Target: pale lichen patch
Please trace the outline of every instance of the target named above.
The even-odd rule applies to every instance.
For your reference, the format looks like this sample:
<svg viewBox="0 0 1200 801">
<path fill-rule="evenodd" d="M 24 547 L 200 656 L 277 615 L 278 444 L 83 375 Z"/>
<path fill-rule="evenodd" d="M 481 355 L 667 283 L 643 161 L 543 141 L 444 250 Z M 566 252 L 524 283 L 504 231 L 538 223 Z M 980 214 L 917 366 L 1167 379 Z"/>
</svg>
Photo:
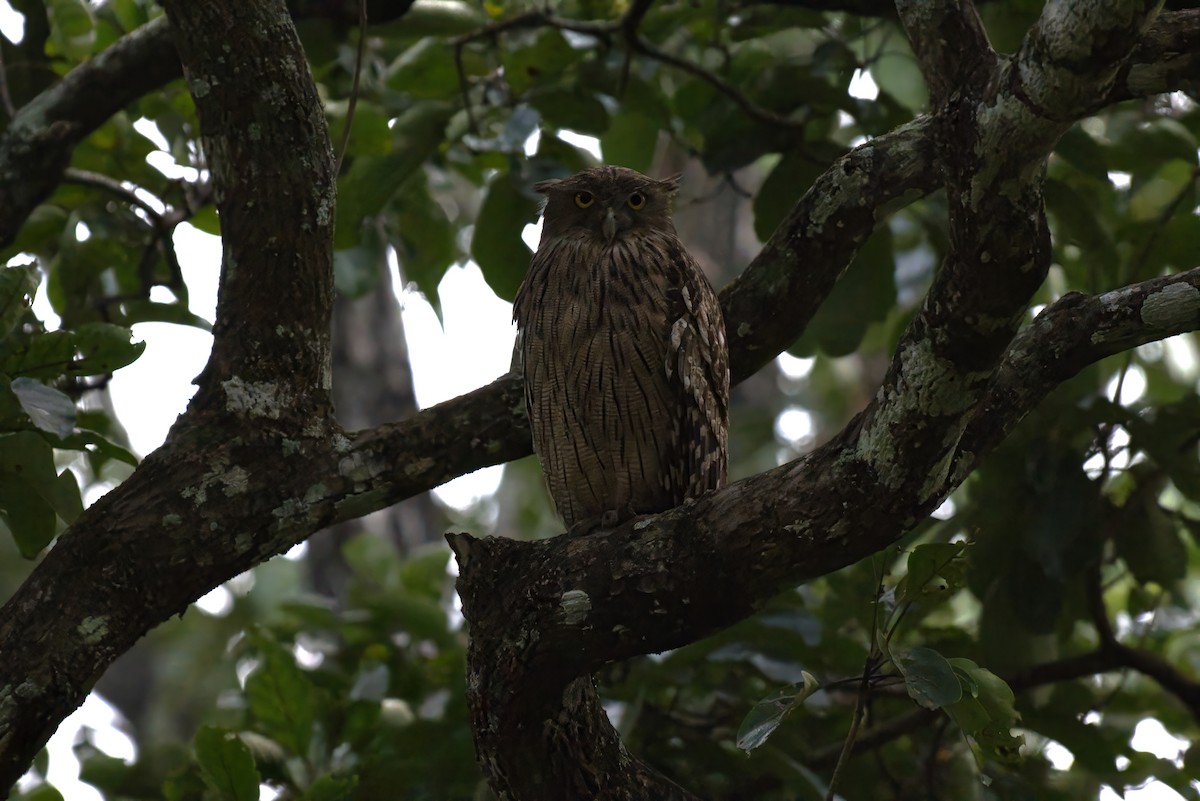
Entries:
<svg viewBox="0 0 1200 801">
<path fill-rule="evenodd" d="M 108 618 L 103 616 L 97 617 L 89 616 L 84 618 L 77 628 L 77 633 L 82 637 L 84 642 L 90 645 L 94 645 L 102 641 L 108 635 Z"/>
<path fill-rule="evenodd" d="M 172 527 L 180 525 L 182 522 L 182 518 L 179 514 L 170 513 L 163 516 L 160 523 L 165 527 Z"/>
<path fill-rule="evenodd" d="M 217 480 L 221 482 L 224 486 L 224 494 L 228 497 L 232 497 L 244 493 L 249 488 L 249 474 L 245 469 L 239 466 L 235 466 L 217 477 Z"/>
<path fill-rule="evenodd" d="M 581 590 L 568 590 L 561 595 L 560 604 L 563 613 L 564 621 L 567 625 L 576 626 L 585 621 L 591 609 L 591 601 L 587 593 Z"/>
<path fill-rule="evenodd" d="M 1156 328 L 1170 328 L 1186 321 L 1194 321 L 1200 311 L 1200 290 L 1186 283 L 1172 283 L 1157 292 L 1149 295 L 1142 304 L 1141 318 L 1146 325 Z"/>
<path fill-rule="evenodd" d="M 283 391 L 279 385 L 273 382 L 260 382 L 244 381 L 236 376 L 221 383 L 226 395 L 226 407 L 228 411 L 254 418 L 278 419 L 286 402 Z"/>
</svg>

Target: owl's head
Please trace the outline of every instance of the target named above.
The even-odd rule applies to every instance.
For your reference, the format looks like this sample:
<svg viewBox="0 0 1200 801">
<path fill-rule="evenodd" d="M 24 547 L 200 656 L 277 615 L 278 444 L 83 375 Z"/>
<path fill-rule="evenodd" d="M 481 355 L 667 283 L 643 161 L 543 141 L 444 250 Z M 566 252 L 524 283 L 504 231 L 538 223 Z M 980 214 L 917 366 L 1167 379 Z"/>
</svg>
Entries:
<svg viewBox="0 0 1200 801">
<path fill-rule="evenodd" d="M 679 174 L 660 182 L 631 169 L 613 166 L 599 166 L 582 171 L 566 179 L 542 181 L 534 185 L 535 190 L 546 195 L 542 241 L 546 242 L 564 235 L 592 236 L 608 246 L 622 238 L 648 231 L 675 233 L 671 217 L 671 199 L 679 187 Z"/>
</svg>

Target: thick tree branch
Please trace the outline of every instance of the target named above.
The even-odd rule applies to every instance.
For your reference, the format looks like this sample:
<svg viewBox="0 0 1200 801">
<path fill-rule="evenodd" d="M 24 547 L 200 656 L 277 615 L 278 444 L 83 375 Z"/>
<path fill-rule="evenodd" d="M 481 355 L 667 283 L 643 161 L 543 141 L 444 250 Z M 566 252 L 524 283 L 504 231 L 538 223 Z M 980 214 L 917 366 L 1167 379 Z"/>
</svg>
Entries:
<svg viewBox="0 0 1200 801">
<path fill-rule="evenodd" d="M 301 500 L 315 493 L 305 474 L 271 467 L 314 459 L 334 475 L 349 442 L 335 437 L 328 396 L 329 326 L 332 286 L 333 171 L 325 119 L 294 28 L 281 3 L 229 1 L 205 3 L 171 2 L 168 7 L 212 159 L 225 240 L 213 353 L 194 402 L 172 430 L 168 444 L 150 456 L 120 488 L 100 499 L 67 531 L 0 613 L 0 762 L 0 788 L 13 784 L 65 715 L 81 702 L 103 669 L 152 626 L 187 607 L 204 589 L 256 564 L 323 523 Z M 334 517 L 331 503 L 319 514 Z"/>
<path fill-rule="evenodd" d="M 991 451 L 1048 393 L 1092 363 L 1146 343 L 1200 329 L 1200 267 L 1180 274 L 1160 277 L 1095 296 L 1070 293 L 1042 310 L 1032 324 L 1024 328 L 1013 340 L 979 410 L 963 435 L 948 484 L 958 485 L 977 465 L 981 455 Z"/>
<path fill-rule="evenodd" d="M 896 7 L 930 93 L 932 106 L 939 107 L 948 102 L 956 92 L 978 87 L 981 79 L 994 72 L 997 58 L 990 45 L 973 3 L 942 0 L 897 0 Z"/>
<path fill-rule="evenodd" d="M 73 70 L 58 83 L 21 108 L 0 136 L 0 250 L 12 243 L 20 227 L 34 207 L 48 196 L 58 184 L 76 146 L 114 114 L 143 95 L 162 86 L 180 75 L 180 68 L 165 18 L 159 18 L 129 34 L 86 63 Z"/>
</svg>

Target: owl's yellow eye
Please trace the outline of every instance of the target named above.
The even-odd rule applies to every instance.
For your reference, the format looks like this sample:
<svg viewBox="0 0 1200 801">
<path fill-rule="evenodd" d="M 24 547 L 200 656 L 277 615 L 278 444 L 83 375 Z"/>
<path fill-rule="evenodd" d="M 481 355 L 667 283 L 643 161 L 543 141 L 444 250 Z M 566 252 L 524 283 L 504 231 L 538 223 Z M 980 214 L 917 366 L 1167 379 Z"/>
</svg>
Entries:
<svg viewBox="0 0 1200 801">
<path fill-rule="evenodd" d="M 574 201 L 577 206 L 582 209 L 585 209 L 591 206 L 594 202 L 594 196 L 589 192 L 581 191 L 574 194 Z"/>
<path fill-rule="evenodd" d="M 641 210 L 646 205 L 646 198 L 641 192 L 636 192 L 630 195 L 627 202 L 630 207 L 635 210 Z"/>
</svg>

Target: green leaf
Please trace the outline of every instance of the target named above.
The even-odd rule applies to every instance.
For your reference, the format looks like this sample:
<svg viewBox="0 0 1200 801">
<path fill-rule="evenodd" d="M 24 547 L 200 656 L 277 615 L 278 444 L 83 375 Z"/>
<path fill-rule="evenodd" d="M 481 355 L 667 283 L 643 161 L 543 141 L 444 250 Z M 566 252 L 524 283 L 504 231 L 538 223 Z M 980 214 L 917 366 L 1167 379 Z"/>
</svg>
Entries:
<svg viewBox="0 0 1200 801">
<path fill-rule="evenodd" d="M 487 283 L 498 296 L 509 301 L 514 298 L 530 262 L 531 252 L 520 237 L 525 226 L 536 221 L 539 203 L 527 192 L 518 175 L 510 172 L 498 176 L 491 184 L 479 212 L 471 244 L 471 254 L 480 267 Z"/>
<path fill-rule="evenodd" d="M 458 229 L 447 216 L 442 206 L 431 197 L 426 182 L 413 180 L 398 199 L 397 238 L 393 243 L 402 276 L 405 281 L 412 281 L 439 313 L 438 285 L 448 269 L 459 259 Z"/>
<path fill-rule="evenodd" d="M 0 437 L 0 511 L 23 556 L 32 559 L 53 537 L 58 517 L 69 523 L 77 518 L 82 509 L 77 481 L 69 470 L 60 476 L 55 469 L 52 448 L 37 432 L 25 431 Z"/>
<path fill-rule="evenodd" d="M 443 547 L 436 547 L 410 557 L 400 564 L 400 577 L 405 588 L 432 600 L 440 600 L 444 594 L 448 579 L 447 566 L 450 553 Z"/>
<path fill-rule="evenodd" d="M 453 48 L 449 43 L 431 37 L 421 39 L 402 53 L 391 66 L 385 79 L 388 87 L 421 99 L 448 98 L 459 93 L 458 76 L 454 61 Z"/>
<path fill-rule="evenodd" d="M 736 742 L 738 747 L 748 752 L 762 745 L 779 726 L 787 715 L 822 686 L 809 672 L 803 671 L 803 682 L 789 685 L 774 692 L 758 701 L 744 719 L 739 729 Z"/>
<path fill-rule="evenodd" d="M 8 336 L 29 310 L 39 282 L 37 269 L 31 266 L 0 267 L 0 341 Z"/>
<path fill-rule="evenodd" d="M 1077 123 L 1064 134 L 1056 145 L 1054 152 L 1079 171 L 1100 182 L 1108 183 L 1108 168 L 1102 146 Z"/>
<path fill-rule="evenodd" d="M 1178 121 L 1165 117 L 1159 117 L 1147 123 L 1127 129 L 1107 150 L 1109 169 L 1141 175 L 1152 175 L 1166 162 L 1176 159 L 1192 165 L 1197 164 L 1197 141 L 1188 129 Z"/>
<path fill-rule="evenodd" d="M 340 294 L 351 299 L 361 297 L 375 289 L 379 284 L 382 271 L 387 269 L 386 262 L 386 245 L 376 228 L 368 228 L 363 231 L 359 246 L 334 252 L 334 271 L 335 287 Z"/>
<path fill-rule="evenodd" d="M 107 323 L 88 323 L 75 328 L 73 342 L 77 357 L 72 365 L 71 371 L 78 375 L 91 375 L 110 374 L 134 361 L 145 351 L 145 342 L 132 342 L 132 332 L 127 328 Z"/>
<path fill-rule="evenodd" d="M 1120 512 L 1120 523 L 1115 528 L 1114 542 L 1117 552 L 1140 583 L 1154 582 L 1167 587 L 1187 576 L 1188 554 L 1176 523 L 1159 505 L 1156 499 L 1139 492 Z"/>
<path fill-rule="evenodd" d="M 194 327 L 208 332 L 212 332 L 212 323 L 191 312 L 185 303 L 164 303 L 145 300 L 131 300 L 122 304 L 123 312 L 121 322 L 126 326 L 144 322 L 163 322 Z"/>
<path fill-rule="evenodd" d="M 893 645 L 889 652 L 893 663 L 904 677 L 908 694 L 922 706 L 932 710 L 955 703 L 962 698 L 962 688 L 951 664 L 939 652 L 924 646 L 905 648 Z"/>
<path fill-rule="evenodd" d="M 396 119 L 394 127 L 396 138 L 391 152 L 385 155 L 355 158 L 348 173 L 339 178 L 336 232 L 336 248 L 348 248 L 358 244 L 364 219 L 381 213 L 388 202 L 423 165 L 442 143 L 446 124 L 454 112 L 454 106 L 447 103 L 426 102 L 414 106 Z"/>
<path fill-rule="evenodd" d="M 461 0 L 441 0 L 435 3 L 415 3 L 395 22 L 372 25 L 372 32 L 391 33 L 390 29 L 394 27 L 404 35 L 416 37 L 435 36 L 455 36 L 474 31 L 478 28 L 488 23 L 489 19 L 475 4 Z"/>
<path fill-rule="evenodd" d="M 1006 682 L 987 669 L 979 666 L 970 659 L 956 657 L 948 660 L 955 672 L 965 675 L 964 688 L 970 696 L 978 700 L 992 720 L 1016 723 L 1019 718 L 1015 708 L 1015 695 Z"/>
<path fill-rule="evenodd" d="M 0 518 L 11 534 L 22 556 L 27 559 L 33 559 L 54 538 L 57 518 L 53 508 L 43 499 L 30 482 L 11 476 L 0 475 Z M 0 455 L 3 455 L 3 446 L 0 442 Z"/>
<path fill-rule="evenodd" d="M 813 159 L 809 153 L 789 152 L 782 157 L 768 175 L 753 201 L 754 227 L 757 236 L 762 242 L 768 240 L 775 230 L 787 217 L 795 205 L 827 166 L 823 162 Z"/>
<path fill-rule="evenodd" d="M 624 112 L 613 117 L 607 129 L 600 137 L 600 144 L 605 163 L 624 166 L 645 173 L 650 169 L 658 140 L 660 128 L 653 120 L 637 112 Z"/>
<path fill-rule="evenodd" d="M 69 214 L 60 205 L 45 203 L 34 208 L 18 232 L 15 240 L 9 248 L 0 250 L 0 262 L 6 261 L 9 257 L 18 253 L 30 253 L 48 261 L 54 256 L 58 249 Z"/>
<path fill-rule="evenodd" d="M 871 235 L 815 315 L 801 338 L 792 349 L 798 355 L 811 355 L 816 349 L 830 356 L 839 356 L 851 353 L 857 348 L 871 322 L 884 320 L 895 302 L 896 290 L 894 278 L 895 260 L 890 229 L 884 225 Z"/>
<path fill-rule="evenodd" d="M 92 54 L 95 41 L 95 21 L 88 3 L 84 0 L 48 0 L 47 5 L 48 18 L 50 23 L 50 38 L 47 49 L 54 54 L 61 55 L 74 62 L 82 61 Z"/>
<path fill-rule="evenodd" d="M 603 104 L 592 94 L 577 88 L 573 90 L 557 89 L 537 93 L 529 97 L 529 102 L 539 113 L 547 125 L 560 129 L 566 129 L 594 135 L 601 135 L 609 128 L 609 115 Z"/>
<path fill-rule="evenodd" d="M 59 449 L 75 450 L 90 453 L 92 447 L 104 457 L 116 460 L 134 467 L 138 466 L 139 460 L 135 455 L 125 448 L 113 442 L 97 432 L 88 430 L 80 430 L 68 436 L 61 438 L 54 437 L 49 439 L 50 444 Z"/>
<path fill-rule="evenodd" d="M 259 722 L 263 731 L 299 756 L 306 756 L 316 714 L 313 685 L 288 652 L 280 645 L 260 634 L 251 637 L 259 650 L 261 662 L 246 680 L 246 696 L 252 713 Z"/>
<path fill-rule="evenodd" d="M 1131 220 L 1146 222 L 1157 220 L 1177 204 L 1181 193 L 1188 191 L 1194 196 L 1194 165 L 1178 158 L 1161 164 L 1151 177 L 1137 187 L 1130 196 L 1128 208 Z"/>
<path fill-rule="evenodd" d="M 564 71 L 572 64 L 584 56 L 584 51 L 573 49 L 558 30 L 545 27 L 536 33 L 528 46 L 502 49 L 500 54 L 504 67 L 504 75 L 514 93 L 520 96 L 531 87 L 560 80 Z"/>
<path fill-rule="evenodd" d="M 63 392 L 26 377 L 19 377 L 12 380 L 10 387 L 26 413 L 38 428 L 60 437 L 66 437 L 73 431 L 75 424 L 76 409 L 74 401 Z"/>
<path fill-rule="evenodd" d="M 870 52 L 880 50 L 884 51 L 874 60 L 870 68 L 871 77 L 879 88 L 911 111 L 918 112 L 924 110 L 928 102 L 928 92 L 916 58 L 908 47 L 905 37 L 891 26 L 880 26 L 874 36 L 867 37 L 863 47 Z"/>
<path fill-rule="evenodd" d="M 49 379 L 53 379 L 69 374 L 74 352 L 74 337 L 72 332 L 59 330 L 37 335 L 29 339 L 23 348 L 18 348 L 7 354 L 0 366 L 0 371 L 13 375 Z"/>
<path fill-rule="evenodd" d="M 966 543 L 953 543 L 927 543 L 914 547 L 908 558 L 906 575 L 897 588 L 897 601 L 911 600 L 927 593 L 945 597 L 965 585 L 965 564 L 960 558 Z"/>
<path fill-rule="evenodd" d="M 324 774 L 316 779 L 303 795 L 303 801 L 351 801 L 355 796 L 355 790 L 358 784 L 358 775 L 342 776 L 330 774 Z"/>
<path fill-rule="evenodd" d="M 234 732 L 210 726 L 204 726 L 197 732 L 194 742 L 197 759 L 205 782 L 226 801 L 257 801 L 259 794 L 260 777 L 249 749 Z"/>
<path fill-rule="evenodd" d="M 63 797 L 59 790 L 49 784 L 42 783 L 23 793 L 18 795 L 16 801 L 63 801 Z"/>
<path fill-rule="evenodd" d="M 1084 250 L 1089 259 L 1097 260 L 1108 271 L 1116 267 L 1118 259 L 1117 249 L 1110 229 L 1104 225 L 1092 199 L 1064 182 L 1051 178 L 1045 182 L 1044 190 L 1046 206 L 1055 225 L 1055 230 L 1058 235 L 1058 244 L 1074 243 Z"/>
</svg>

